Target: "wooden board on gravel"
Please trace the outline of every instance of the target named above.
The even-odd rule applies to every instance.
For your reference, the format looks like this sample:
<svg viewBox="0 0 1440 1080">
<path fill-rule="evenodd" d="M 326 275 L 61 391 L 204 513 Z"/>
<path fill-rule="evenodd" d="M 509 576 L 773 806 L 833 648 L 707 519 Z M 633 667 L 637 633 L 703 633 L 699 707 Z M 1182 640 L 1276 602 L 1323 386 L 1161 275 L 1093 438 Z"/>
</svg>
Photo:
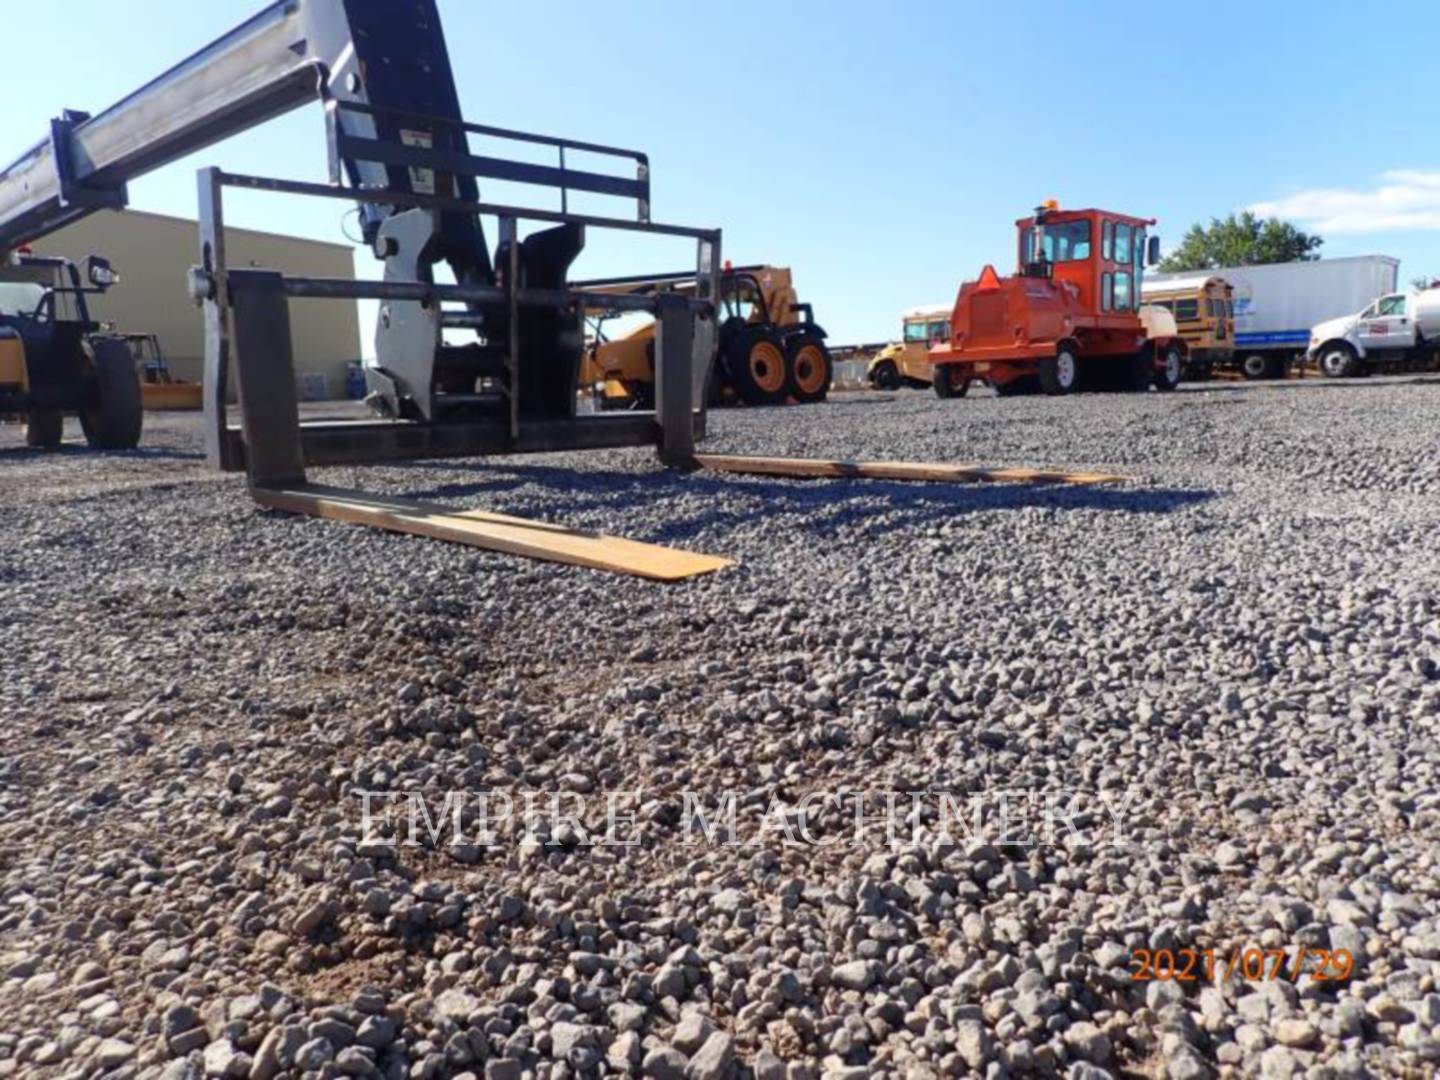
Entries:
<svg viewBox="0 0 1440 1080">
<path fill-rule="evenodd" d="M 569 528 L 561 525 L 477 510 L 458 510 L 438 504 L 317 485 L 305 485 L 284 489 L 252 488 L 257 503 L 269 508 L 433 538 L 526 557 L 630 575 L 660 581 L 677 581 L 723 569 L 733 564 L 729 559 Z"/>
</svg>

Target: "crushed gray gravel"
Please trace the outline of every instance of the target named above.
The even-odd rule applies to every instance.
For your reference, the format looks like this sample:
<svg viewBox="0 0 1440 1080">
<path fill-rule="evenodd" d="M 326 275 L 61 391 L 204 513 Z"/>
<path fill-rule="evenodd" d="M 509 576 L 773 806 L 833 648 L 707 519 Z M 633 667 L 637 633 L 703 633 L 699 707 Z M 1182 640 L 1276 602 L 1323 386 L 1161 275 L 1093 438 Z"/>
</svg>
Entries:
<svg viewBox="0 0 1440 1080">
<path fill-rule="evenodd" d="M 952 486 L 667 474 L 642 450 L 324 470 L 314 480 L 500 510 L 738 558 L 734 569 L 671 587 L 255 509 L 238 479 L 205 472 L 194 418 L 151 415 L 140 452 L 33 454 L 16 427 L 0 427 L 0 1075 L 141 1077 L 758 1078 L 1433 1074 L 1440 1048 L 1440 380 L 1374 379 L 1349 384 L 1205 385 L 1168 395 L 939 400 L 926 393 L 844 394 L 821 406 L 715 413 L 708 448 L 736 452 L 1102 469 L 1133 478 L 1117 487 Z M 1028 843 L 947 828 L 937 796 L 989 801 L 999 793 L 1073 798 L 1080 825 Z M 576 813 L 500 819 L 488 835 L 408 834 L 404 800 L 422 799 L 438 819 L 450 792 L 514 799 L 563 792 Z M 1224 959 L 1245 950 L 1346 950 L 1350 977 L 1248 978 Z M 1209 977 L 1137 981 L 1135 949 L 1216 954 Z M 605 795 L 637 792 L 623 846 L 588 842 L 607 829 Z M 830 795 L 862 798 L 864 831 Z M 733 829 L 715 809 L 729 792 L 739 805 Z M 362 836 L 361 791 L 381 810 Z"/>
</svg>

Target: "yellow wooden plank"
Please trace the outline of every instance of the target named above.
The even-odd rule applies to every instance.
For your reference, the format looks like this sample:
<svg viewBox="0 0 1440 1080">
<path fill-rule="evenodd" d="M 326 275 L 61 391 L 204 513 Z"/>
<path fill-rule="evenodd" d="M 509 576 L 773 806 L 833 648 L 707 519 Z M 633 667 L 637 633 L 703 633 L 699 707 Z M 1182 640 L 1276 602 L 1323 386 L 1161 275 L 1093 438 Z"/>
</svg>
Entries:
<svg viewBox="0 0 1440 1080">
<path fill-rule="evenodd" d="M 600 534 L 585 532 L 550 523 L 475 510 L 456 510 L 436 504 L 314 485 L 283 489 L 251 489 L 256 501 L 266 507 L 443 540 L 521 556 L 625 574 L 661 581 L 677 581 L 732 566 L 732 560 Z"/>
<path fill-rule="evenodd" d="M 1120 482 L 1124 477 L 1100 473 L 1018 468 L 988 468 L 979 466 L 910 462 L 851 462 L 831 460 L 780 458 L 734 455 L 697 454 L 695 459 L 701 467 L 713 471 L 791 477 L 883 479 L 909 481 L 977 483 L 990 482 L 1085 485 Z"/>
</svg>

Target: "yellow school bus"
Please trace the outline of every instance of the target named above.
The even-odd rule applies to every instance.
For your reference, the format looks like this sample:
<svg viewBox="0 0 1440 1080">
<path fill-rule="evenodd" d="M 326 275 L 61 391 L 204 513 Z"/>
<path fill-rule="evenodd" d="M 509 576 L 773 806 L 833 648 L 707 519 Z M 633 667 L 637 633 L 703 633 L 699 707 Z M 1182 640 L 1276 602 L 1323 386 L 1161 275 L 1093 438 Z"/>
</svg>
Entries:
<svg viewBox="0 0 1440 1080">
<path fill-rule="evenodd" d="M 1230 364 L 1234 353 L 1234 314 L 1231 285 L 1222 278 L 1201 273 L 1157 281 L 1145 280 L 1142 286 L 1142 303 L 1162 308 L 1174 315 L 1179 335 L 1188 345 L 1188 373 L 1191 378 L 1206 378 L 1214 366 Z"/>
<path fill-rule="evenodd" d="M 867 368 L 867 380 L 876 389 L 891 390 L 907 385 L 919 388 L 931 386 L 933 369 L 928 358 L 928 350 L 935 344 L 948 342 L 953 305 L 934 305 L 908 310 L 902 316 L 902 341 L 888 345 L 872 358 Z"/>
</svg>

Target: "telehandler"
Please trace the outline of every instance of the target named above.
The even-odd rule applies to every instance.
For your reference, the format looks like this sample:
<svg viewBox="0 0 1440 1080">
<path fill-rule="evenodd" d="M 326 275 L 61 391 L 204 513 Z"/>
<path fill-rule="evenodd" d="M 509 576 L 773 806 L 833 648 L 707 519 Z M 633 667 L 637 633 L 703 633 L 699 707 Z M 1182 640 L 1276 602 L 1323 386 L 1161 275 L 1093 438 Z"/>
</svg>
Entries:
<svg viewBox="0 0 1440 1080">
<path fill-rule="evenodd" d="M 719 327 L 708 389 L 710 404 L 719 404 L 732 395 L 749 405 L 773 405 L 791 399 L 802 404 L 826 400 L 833 374 L 833 362 L 825 342 L 827 332 L 814 322 L 812 306 L 798 301 L 791 269 L 771 266 L 724 267 L 719 279 Z M 591 312 L 593 339 L 587 344 L 580 385 L 590 388 L 604 409 L 647 409 L 655 407 L 655 321 L 651 319 L 632 325 L 610 338 L 604 333 L 607 312 Z M 694 274 L 647 279 L 626 279 L 586 284 L 598 292 L 635 295 L 669 292 L 695 296 Z"/>
<path fill-rule="evenodd" d="M 25 421 L 27 442 L 31 447 L 51 449 L 61 445 L 65 414 L 77 415 L 88 444 L 98 449 L 129 449 L 138 445 L 144 421 L 139 378 L 125 340 L 105 333 L 91 317 L 86 297 L 105 292 L 118 278 L 106 259 L 92 255 L 86 262 L 87 288 L 76 265 L 71 260 L 17 252 L 0 265 L 0 415 Z"/>
<path fill-rule="evenodd" d="M 186 278 L 188 296 L 201 306 L 205 329 L 203 400 L 207 460 L 224 471 L 245 471 L 250 495 L 264 507 L 670 582 L 723 569 L 730 559 L 499 514 L 313 483 L 311 467 L 369 462 L 652 446 L 672 469 L 724 473 L 956 482 L 1108 484 L 1110 475 L 926 463 L 829 461 L 696 453 L 706 422 L 705 386 L 715 357 L 741 355 L 734 342 L 751 341 L 746 371 L 767 397 L 781 387 L 823 394 L 830 373 L 822 336 L 792 295 L 773 303 L 759 281 L 735 293 L 737 306 L 763 300 L 763 314 L 726 317 L 729 350 L 717 348 L 723 269 L 720 230 L 652 221 L 650 158 L 641 152 L 464 121 L 436 0 L 273 0 L 255 15 L 98 114 L 64 111 L 41 140 L 0 172 L 0 250 L 17 248 L 97 211 L 124 209 L 130 180 L 312 101 L 323 106 L 329 182 L 236 174 L 212 167 L 198 172 L 199 259 Z M 361 235 L 383 267 L 382 280 L 322 278 L 232 263 L 227 256 L 226 193 L 234 190 L 359 204 Z M 378 418 L 301 417 L 288 305 L 294 300 L 379 301 L 374 353 L 363 361 L 367 398 Z M 587 311 L 650 315 L 655 320 L 654 409 L 583 415 L 576 409 Z M 600 290 L 572 281 L 570 268 L 590 240 L 622 233 L 683 242 L 693 254 L 692 286 L 636 291 L 636 283 L 684 277 L 645 275 Z M 558 191 L 560 208 L 486 202 L 481 179 Z M 470 137 L 555 153 L 554 165 L 470 151 Z M 607 197 L 610 214 L 575 213 L 569 201 L 577 193 Z M 573 167 L 573 153 L 597 160 L 603 172 Z M 495 86 L 493 100 L 525 93 L 525 86 Z M 238 423 L 231 423 L 227 388 L 238 391 Z M 470 42 L 467 61 L 489 43 Z"/>
</svg>

